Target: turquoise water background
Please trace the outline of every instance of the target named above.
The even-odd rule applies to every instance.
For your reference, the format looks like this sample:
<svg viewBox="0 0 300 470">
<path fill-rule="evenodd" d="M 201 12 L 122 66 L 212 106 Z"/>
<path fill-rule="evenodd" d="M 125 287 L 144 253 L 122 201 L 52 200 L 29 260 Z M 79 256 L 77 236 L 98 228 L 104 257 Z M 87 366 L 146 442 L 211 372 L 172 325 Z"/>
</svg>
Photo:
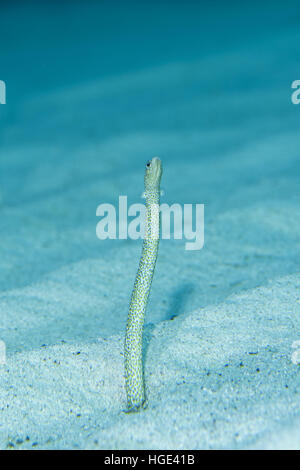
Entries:
<svg viewBox="0 0 300 470">
<path fill-rule="evenodd" d="M 300 415 L 298 366 L 291 362 L 292 342 L 299 339 L 299 192 L 300 176 L 299 141 L 300 105 L 292 104 L 292 81 L 299 79 L 300 41 L 300 9 L 297 1 L 249 2 L 145 2 L 2 2 L 0 6 L 0 79 L 6 82 L 7 104 L 0 106 L 0 339 L 6 343 L 9 368 L 15 371 L 12 380 L 2 365 L 0 443 L 4 447 L 20 438 L 28 447 L 24 435 L 34 435 L 41 448 L 94 447 L 94 434 L 113 447 L 191 448 L 244 447 L 248 445 L 281 447 L 272 434 L 276 426 L 282 429 Z M 185 252 L 184 241 L 162 240 L 146 320 L 150 397 L 153 392 L 148 418 L 133 417 L 127 441 L 120 437 L 126 424 L 121 413 L 123 396 L 121 348 L 128 306 L 141 248 L 141 241 L 96 239 L 96 207 L 101 203 L 117 204 L 119 195 L 127 195 L 129 203 L 142 202 L 144 164 L 155 154 L 163 161 L 163 202 L 205 204 L 205 243 L 202 251 Z M 103 390 L 100 374 L 89 380 L 84 361 L 77 370 L 72 347 L 84 348 L 87 360 L 107 378 Z M 73 374 L 60 390 L 60 372 L 53 365 L 53 360 L 68 364 Z M 166 398 L 174 386 L 185 373 L 190 378 L 177 401 Z M 223 362 L 234 366 L 223 379 L 218 379 Z M 42 367 L 45 350 L 51 359 L 46 379 Z M 11 385 L 21 399 L 7 412 L 6 404 L 12 405 Z M 75 407 L 85 420 L 82 426 L 69 413 Z M 240 377 L 240 363 L 249 365 L 248 374 Z M 257 356 L 248 356 L 254 351 L 262 352 L 263 361 L 256 365 Z M 209 369 L 215 372 L 216 380 L 206 378 Z M 139 442 L 139 429 L 144 429 L 144 441 Z M 174 375 L 159 371 L 160 363 Z M 171 431 L 162 436 L 158 430 L 162 427 Z M 194 415 L 200 425 L 188 424 Z M 162 416 L 156 411 L 162 408 L 169 411 Z M 177 334 L 179 347 L 172 347 Z M 245 394 L 239 403 L 240 389 Z M 275 352 L 269 363 L 269 351 Z M 168 421 L 174 414 L 175 424 Z M 30 393 L 32 382 L 37 387 Z"/>
</svg>

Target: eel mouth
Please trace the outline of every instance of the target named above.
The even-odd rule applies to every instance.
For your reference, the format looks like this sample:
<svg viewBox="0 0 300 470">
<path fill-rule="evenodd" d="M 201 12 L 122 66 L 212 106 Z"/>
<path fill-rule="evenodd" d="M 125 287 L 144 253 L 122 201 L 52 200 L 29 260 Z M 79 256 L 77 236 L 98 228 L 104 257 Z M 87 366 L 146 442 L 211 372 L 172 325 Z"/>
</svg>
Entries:
<svg viewBox="0 0 300 470">
<path fill-rule="evenodd" d="M 155 156 L 147 164 L 147 170 L 149 175 L 152 181 L 159 182 L 162 175 L 162 165 L 161 161 L 159 157 Z"/>
</svg>

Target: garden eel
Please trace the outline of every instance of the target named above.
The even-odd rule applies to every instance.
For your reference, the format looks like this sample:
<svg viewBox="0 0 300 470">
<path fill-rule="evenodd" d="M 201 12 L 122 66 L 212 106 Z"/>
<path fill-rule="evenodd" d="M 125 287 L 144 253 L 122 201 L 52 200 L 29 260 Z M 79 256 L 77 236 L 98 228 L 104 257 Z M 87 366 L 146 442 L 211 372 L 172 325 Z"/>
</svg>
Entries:
<svg viewBox="0 0 300 470">
<path fill-rule="evenodd" d="M 154 271 L 157 257 L 160 231 L 160 215 L 159 211 L 160 195 L 160 182 L 162 174 L 162 166 L 161 161 L 157 156 L 146 164 L 144 180 L 146 207 L 145 231 L 142 252 L 136 277 L 130 303 L 126 329 L 125 342 L 125 384 L 127 399 L 127 411 L 138 411 L 141 407 L 145 408 L 146 404 L 142 358 L 142 339 L 144 319 Z"/>
</svg>

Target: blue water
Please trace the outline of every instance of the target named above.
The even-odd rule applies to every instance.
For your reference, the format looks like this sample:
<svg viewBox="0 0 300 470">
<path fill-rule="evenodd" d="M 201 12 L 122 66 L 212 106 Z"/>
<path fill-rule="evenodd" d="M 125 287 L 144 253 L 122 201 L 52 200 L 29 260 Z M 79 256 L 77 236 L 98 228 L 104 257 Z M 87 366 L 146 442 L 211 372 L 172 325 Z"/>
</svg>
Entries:
<svg viewBox="0 0 300 470">
<path fill-rule="evenodd" d="M 0 338 L 6 343 L 8 356 L 13 362 L 16 352 L 40 351 L 41 345 L 53 346 L 62 342 L 89 342 L 123 333 L 129 300 L 141 247 L 140 240 L 98 240 L 96 236 L 96 209 L 99 203 L 117 204 L 119 195 L 128 195 L 129 203 L 142 201 L 144 163 L 154 155 L 160 155 L 164 168 L 162 184 L 165 194 L 163 203 L 205 203 L 205 246 L 200 252 L 187 253 L 184 244 L 162 241 L 146 321 L 148 328 L 174 318 L 187 316 L 196 309 L 219 304 L 228 298 L 299 272 L 300 253 L 299 234 L 299 138 L 300 106 L 291 103 L 292 81 L 299 79 L 300 41 L 300 9 L 297 1 L 230 2 L 105 2 L 90 1 L 24 2 L 7 1 L 0 4 L 0 79 L 6 82 L 6 105 L 0 105 Z M 289 328 L 287 343 L 298 339 L 296 329 Z M 8 426 L 3 430 L 4 441 L 8 432 L 17 432 Z M 286 410 L 292 419 L 299 412 Z M 286 308 L 294 312 L 293 300 Z"/>
</svg>

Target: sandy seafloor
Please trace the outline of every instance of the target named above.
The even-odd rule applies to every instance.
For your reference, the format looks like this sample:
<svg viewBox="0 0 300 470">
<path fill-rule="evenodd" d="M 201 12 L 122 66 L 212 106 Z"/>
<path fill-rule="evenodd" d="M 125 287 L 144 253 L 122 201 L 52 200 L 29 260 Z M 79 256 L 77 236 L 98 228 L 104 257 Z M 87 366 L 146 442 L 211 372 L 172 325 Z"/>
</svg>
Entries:
<svg viewBox="0 0 300 470">
<path fill-rule="evenodd" d="M 291 82 L 299 78 L 300 11 L 297 2 L 224 3 L 202 4 L 177 2 L 160 4 L 73 2 L 38 5 L 3 3 L 0 17 L 1 55 L 0 78 L 7 83 L 7 105 L 0 105 L 0 230 L 0 339 L 7 344 L 7 362 L 0 366 L 0 448 L 5 449 L 191 449 L 300 448 L 300 366 L 292 361 L 293 343 L 300 339 L 300 224 L 299 209 L 300 107 L 291 103 Z M 98 240 L 95 235 L 97 206 L 103 202 L 117 204 L 119 195 L 128 195 L 129 203 L 142 201 L 144 163 L 155 154 L 163 160 L 164 203 L 205 203 L 205 245 L 201 251 L 185 251 L 184 241 L 162 240 L 146 318 L 144 350 L 148 408 L 140 413 L 126 414 L 122 356 L 127 310 L 141 250 L 141 240 Z"/>
</svg>

